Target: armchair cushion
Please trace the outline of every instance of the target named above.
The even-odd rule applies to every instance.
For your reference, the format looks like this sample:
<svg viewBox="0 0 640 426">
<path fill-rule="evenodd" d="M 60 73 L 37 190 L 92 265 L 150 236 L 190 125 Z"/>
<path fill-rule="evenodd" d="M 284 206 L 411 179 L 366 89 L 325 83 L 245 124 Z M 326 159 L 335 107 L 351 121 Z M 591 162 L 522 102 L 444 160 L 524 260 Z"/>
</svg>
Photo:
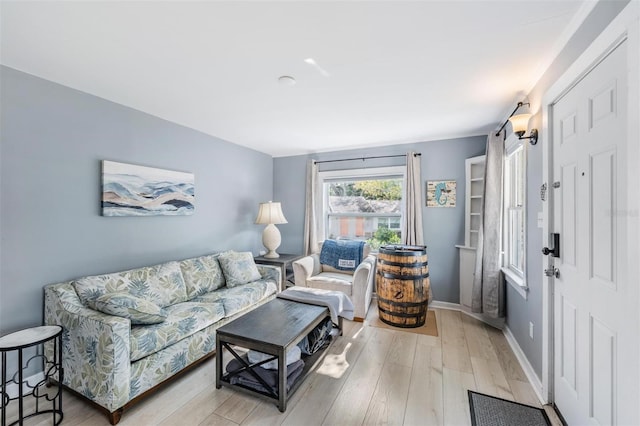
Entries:
<svg viewBox="0 0 640 426">
<path fill-rule="evenodd" d="M 89 307 L 96 310 L 107 314 L 130 319 L 132 324 L 155 324 L 163 322 L 167 317 L 166 310 L 149 301 L 133 296 L 128 293 L 107 293 L 89 302 Z"/>
<path fill-rule="evenodd" d="M 260 273 L 254 261 L 252 253 L 248 252 L 235 252 L 231 251 L 220 254 L 219 261 L 225 277 L 227 287 L 231 288 L 240 285 L 249 283 L 261 279 Z"/>
</svg>

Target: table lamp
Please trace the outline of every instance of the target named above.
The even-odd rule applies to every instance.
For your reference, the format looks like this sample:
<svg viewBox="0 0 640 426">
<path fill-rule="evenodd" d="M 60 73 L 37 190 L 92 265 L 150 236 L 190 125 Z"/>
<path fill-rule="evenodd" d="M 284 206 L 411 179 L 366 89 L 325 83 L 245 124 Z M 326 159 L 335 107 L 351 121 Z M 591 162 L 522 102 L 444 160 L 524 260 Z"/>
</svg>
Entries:
<svg viewBox="0 0 640 426">
<path fill-rule="evenodd" d="M 264 256 L 266 258 L 276 258 L 280 257 L 276 250 L 280 245 L 281 241 L 281 234 L 275 224 L 281 224 L 288 223 L 282 212 L 281 203 L 270 201 L 266 203 L 260 203 L 260 208 L 255 223 L 258 224 L 264 224 L 268 225 L 264 229 L 262 237 L 262 242 L 264 246 L 268 251 Z"/>
</svg>

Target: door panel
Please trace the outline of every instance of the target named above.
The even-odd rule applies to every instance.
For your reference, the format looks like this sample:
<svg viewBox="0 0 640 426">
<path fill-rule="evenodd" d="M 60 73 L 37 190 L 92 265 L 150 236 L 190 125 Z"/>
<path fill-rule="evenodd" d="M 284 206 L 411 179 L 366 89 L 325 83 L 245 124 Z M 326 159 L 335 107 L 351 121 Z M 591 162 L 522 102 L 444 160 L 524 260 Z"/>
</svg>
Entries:
<svg viewBox="0 0 640 426">
<path fill-rule="evenodd" d="M 606 425 L 613 424 L 614 417 L 613 406 L 615 398 L 614 394 L 616 387 L 615 383 L 616 358 L 614 353 L 616 345 L 614 332 L 597 319 L 591 316 L 591 351 L 591 389 L 590 414 L 599 424 Z"/>
<path fill-rule="evenodd" d="M 626 42 L 622 42 L 553 106 L 553 182 L 560 181 L 560 187 L 553 190 L 553 231 L 561 234 L 560 258 L 552 258 L 551 262 L 560 272 L 554 283 L 554 400 L 569 425 L 619 424 L 618 396 L 633 390 L 635 385 L 624 377 L 618 366 L 621 353 L 632 351 L 639 337 L 627 320 L 635 313 L 635 301 L 628 297 L 628 282 L 621 272 L 625 267 L 624 256 L 618 256 L 627 245 L 625 212 L 626 194 L 626 93 L 618 88 L 626 87 Z"/>
<path fill-rule="evenodd" d="M 590 233 L 591 261 L 592 269 L 591 278 L 598 278 L 601 283 L 615 288 L 614 277 L 614 265 L 616 241 L 615 222 L 616 201 L 615 150 L 611 150 L 596 154 L 591 157 L 591 185 L 590 198 L 591 226 Z"/>
</svg>

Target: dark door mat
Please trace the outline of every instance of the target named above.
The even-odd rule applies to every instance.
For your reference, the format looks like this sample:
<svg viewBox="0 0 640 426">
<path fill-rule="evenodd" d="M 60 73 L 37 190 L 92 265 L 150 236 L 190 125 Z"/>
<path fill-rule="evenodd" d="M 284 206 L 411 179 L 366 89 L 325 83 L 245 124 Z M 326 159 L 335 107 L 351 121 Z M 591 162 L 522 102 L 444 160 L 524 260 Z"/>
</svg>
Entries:
<svg viewBox="0 0 640 426">
<path fill-rule="evenodd" d="M 475 426 L 551 426 L 550 421 L 544 409 L 539 408 L 479 393 L 469 390 L 468 392 L 470 407 L 472 425 Z"/>
</svg>

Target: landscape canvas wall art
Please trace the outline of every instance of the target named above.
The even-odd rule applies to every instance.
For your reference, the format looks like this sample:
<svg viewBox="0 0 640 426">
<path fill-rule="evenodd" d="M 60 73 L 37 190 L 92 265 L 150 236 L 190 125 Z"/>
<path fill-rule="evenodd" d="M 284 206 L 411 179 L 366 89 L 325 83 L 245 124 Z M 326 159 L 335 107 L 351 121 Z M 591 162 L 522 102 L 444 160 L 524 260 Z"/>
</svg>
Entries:
<svg viewBox="0 0 640 426">
<path fill-rule="evenodd" d="M 187 173 L 103 160 L 102 165 L 102 216 L 144 216 L 167 215 L 191 215 L 194 211 L 194 177 L 193 173 Z"/>
</svg>

